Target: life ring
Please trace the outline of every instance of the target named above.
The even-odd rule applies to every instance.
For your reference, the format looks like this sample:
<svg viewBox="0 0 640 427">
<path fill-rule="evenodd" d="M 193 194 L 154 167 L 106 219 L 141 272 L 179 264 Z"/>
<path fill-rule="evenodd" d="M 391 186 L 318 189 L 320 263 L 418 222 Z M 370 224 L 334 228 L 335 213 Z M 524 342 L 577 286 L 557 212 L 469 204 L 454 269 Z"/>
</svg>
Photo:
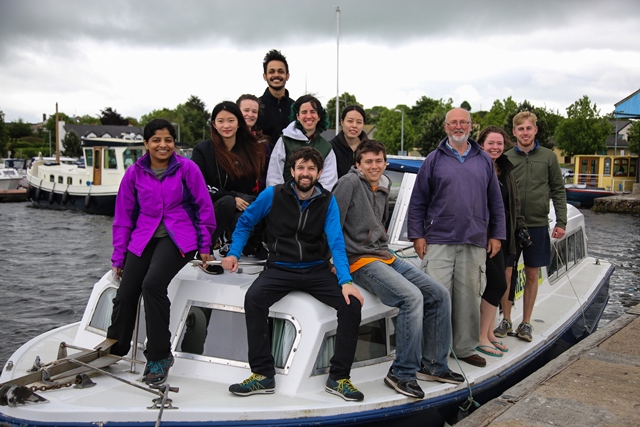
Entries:
<svg viewBox="0 0 640 427">
<path fill-rule="evenodd" d="M 84 207 L 88 209 L 91 205 L 91 195 L 89 194 L 87 194 L 85 198 L 85 200 Z"/>
<path fill-rule="evenodd" d="M 62 196 L 62 204 L 65 205 L 66 205 L 68 201 L 69 195 L 68 191 L 65 191 Z"/>
</svg>

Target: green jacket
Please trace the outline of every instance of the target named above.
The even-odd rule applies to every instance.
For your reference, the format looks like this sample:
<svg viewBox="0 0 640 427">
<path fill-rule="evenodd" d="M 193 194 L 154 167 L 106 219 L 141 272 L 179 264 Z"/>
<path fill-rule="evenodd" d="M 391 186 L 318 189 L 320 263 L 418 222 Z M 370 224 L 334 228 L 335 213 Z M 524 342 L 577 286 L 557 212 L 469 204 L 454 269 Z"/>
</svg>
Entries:
<svg viewBox="0 0 640 427">
<path fill-rule="evenodd" d="M 567 219 L 566 192 L 564 182 L 558 160 L 553 151 L 539 145 L 536 140 L 535 147 L 527 154 L 516 147 L 504 153 L 514 166 L 513 171 L 515 175 L 520 195 L 521 207 L 520 213 L 525 217 L 526 227 L 542 227 L 550 225 L 548 217 L 550 209 L 549 200 L 553 201 L 554 208 L 556 215 L 556 226 L 566 229 Z"/>
</svg>

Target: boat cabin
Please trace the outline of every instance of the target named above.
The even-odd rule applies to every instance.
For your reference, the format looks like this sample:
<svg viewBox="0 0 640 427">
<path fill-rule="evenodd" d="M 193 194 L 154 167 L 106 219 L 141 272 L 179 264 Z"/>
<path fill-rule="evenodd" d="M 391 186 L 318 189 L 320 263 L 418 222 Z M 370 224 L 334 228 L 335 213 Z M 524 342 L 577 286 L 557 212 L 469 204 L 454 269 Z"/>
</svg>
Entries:
<svg viewBox="0 0 640 427">
<path fill-rule="evenodd" d="M 582 187 L 591 188 L 596 188 L 610 191 L 625 192 L 631 192 L 633 185 L 636 181 L 638 164 L 638 156 L 624 155 L 577 155 L 574 157 L 575 169 L 572 184 Z"/>
</svg>

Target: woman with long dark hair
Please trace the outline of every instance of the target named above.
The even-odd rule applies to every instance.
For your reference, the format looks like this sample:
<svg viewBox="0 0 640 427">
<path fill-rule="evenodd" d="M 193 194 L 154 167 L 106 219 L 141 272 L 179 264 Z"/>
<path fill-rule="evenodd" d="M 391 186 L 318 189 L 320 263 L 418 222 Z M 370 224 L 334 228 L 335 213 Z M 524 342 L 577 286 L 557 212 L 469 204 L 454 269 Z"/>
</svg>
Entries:
<svg viewBox="0 0 640 427">
<path fill-rule="evenodd" d="M 214 107 L 211 117 L 211 138 L 200 142 L 193 148 L 192 159 L 199 167 L 203 174 L 214 205 L 217 227 L 212 237 L 214 244 L 219 239 L 227 239 L 220 248 L 220 254 L 225 257 L 236 221 L 242 213 L 256 197 L 259 191 L 258 183 L 264 167 L 265 159 L 264 147 L 249 129 L 239 108 L 234 102 L 224 101 Z"/>
<path fill-rule="evenodd" d="M 338 179 L 347 173 L 355 163 L 355 151 L 359 144 L 364 140 L 368 139 L 366 134 L 363 130 L 366 120 L 366 115 L 364 109 L 358 105 L 349 105 L 344 108 L 341 115 L 341 122 L 342 130 L 330 142 L 336 157 Z"/>
<path fill-rule="evenodd" d="M 508 351 L 507 347 L 494 334 L 494 326 L 498 305 L 502 299 L 503 305 L 508 300 L 509 288 L 516 249 L 516 243 L 515 234 L 517 230 L 526 229 L 523 217 L 520 212 L 520 201 L 512 164 L 504 154 L 505 147 L 509 142 L 509 136 L 504 130 L 496 126 L 488 126 L 479 133 L 478 142 L 494 161 L 494 166 L 500 185 L 505 212 L 507 231 L 507 240 L 502 242 L 501 249 L 493 258 L 487 255 L 486 268 L 487 283 L 481 302 L 480 341 L 476 350 L 493 357 L 501 357 L 503 352 Z"/>
</svg>

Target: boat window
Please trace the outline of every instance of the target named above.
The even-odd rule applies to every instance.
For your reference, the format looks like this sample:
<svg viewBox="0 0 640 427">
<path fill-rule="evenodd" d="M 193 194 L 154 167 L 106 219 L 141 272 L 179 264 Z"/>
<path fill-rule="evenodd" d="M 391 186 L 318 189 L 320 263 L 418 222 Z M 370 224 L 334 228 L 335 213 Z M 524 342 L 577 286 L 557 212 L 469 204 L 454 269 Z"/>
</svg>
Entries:
<svg viewBox="0 0 640 427">
<path fill-rule="evenodd" d="M 87 167 L 92 167 L 93 165 L 93 150 L 91 149 L 86 149 L 85 152 L 85 163 Z"/>
<path fill-rule="evenodd" d="M 195 358 L 204 357 L 236 366 L 248 366 L 248 345 L 246 339 L 236 339 L 236 337 L 246 337 L 246 326 L 244 312 L 239 308 L 199 303 L 190 305 L 189 311 L 183 324 L 175 351 L 184 353 L 183 357 L 196 356 Z M 288 316 L 271 313 L 269 319 L 269 327 L 271 338 L 271 349 L 276 368 L 282 372 L 286 373 L 300 338 L 299 328 L 294 320 Z M 235 345 L 228 345 L 231 341 Z"/>
<path fill-rule="evenodd" d="M 559 275 L 563 274 L 566 270 L 567 260 L 567 241 L 568 240 L 564 239 L 556 242 L 556 249 L 558 260 L 558 273 Z"/>
<path fill-rule="evenodd" d="M 58 178 L 58 182 L 59 184 L 63 184 L 64 180 L 64 177 L 63 176 L 59 176 Z"/>
<path fill-rule="evenodd" d="M 395 207 L 399 192 L 402 182 L 404 172 L 394 171 L 388 170 L 384 172 L 391 179 L 391 187 L 389 195 L 389 209 L 387 223 L 384 228 L 388 228 L 389 224 L 391 218 Z"/>
<path fill-rule="evenodd" d="M 88 325 L 88 329 L 92 329 L 103 332 L 106 337 L 106 332 L 111 323 L 111 319 L 113 307 L 113 300 L 116 296 L 117 288 L 110 286 L 105 288 L 100 296 L 92 314 L 91 319 Z M 146 339 L 146 327 L 144 306 L 141 302 L 139 317 L 138 334 L 138 343 L 143 344 Z"/>
<path fill-rule="evenodd" d="M 627 158 L 619 158 L 614 160 L 614 175 L 617 176 L 629 176 L 629 159 Z"/>
<path fill-rule="evenodd" d="M 575 251 L 576 235 L 572 234 L 566 238 L 567 244 L 567 269 L 570 269 L 576 262 L 576 255 Z"/>
<path fill-rule="evenodd" d="M 585 249 L 584 238 L 583 229 L 581 228 L 575 233 L 576 237 L 576 261 L 578 261 L 585 257 Z"/>
<path fill-rule="evenodd" d="M 51 182 L 55 182 L 55 177 L 54 175 L 50 175 L 50 177 L 49 181 Z"/>
<path fill-rule="evenodd" d="M 72 185 L 72 177 L 67 177 L 67 185 Z"/>
<path fill-rule="evenodd" d="M 104 149 L 104 169 L 117 169 L 117 163 L 115 151 L 114 149 Z"/>
<path fill-rule="evenodd" d="M 611 158 L 608 157 L 604 159 L 604 170 L 603 175 L 606 176 L 611 176 Z"/>
<path fill-rule="evenodd" d="M 133 164 L 141 157 L 142 157 L 142 149 L 126 149 L 123 153 L 123 162 L 125 169 L 126 169 Z"/>
<path fill-rule="evenodd" d="M 387 316 L 375 319 L 361 325 L 359 329 L 358 338 L 354 360 L 353 367 L 365 366 L 390 360 L 394 357 L 396 346 L 396 341 L 395 330 L 397 315 L 397 309 L 387 314 L 393 314 L 393 316 Z M 315 375 L 327 374 L 330 366 L 330 361 L 334 354 L 336 331 L 332 331 L 325 338 L 316 362 Z"/>
<path fill-rule="evenodd" d="M 550 264 L 548 268 L 548 276 L 551 281 L 552 277 L 557 277 L 558 264 L 557 257 L 556 245 L 552 243 L 551 248 L 551 260 Z"/>
</svg>

